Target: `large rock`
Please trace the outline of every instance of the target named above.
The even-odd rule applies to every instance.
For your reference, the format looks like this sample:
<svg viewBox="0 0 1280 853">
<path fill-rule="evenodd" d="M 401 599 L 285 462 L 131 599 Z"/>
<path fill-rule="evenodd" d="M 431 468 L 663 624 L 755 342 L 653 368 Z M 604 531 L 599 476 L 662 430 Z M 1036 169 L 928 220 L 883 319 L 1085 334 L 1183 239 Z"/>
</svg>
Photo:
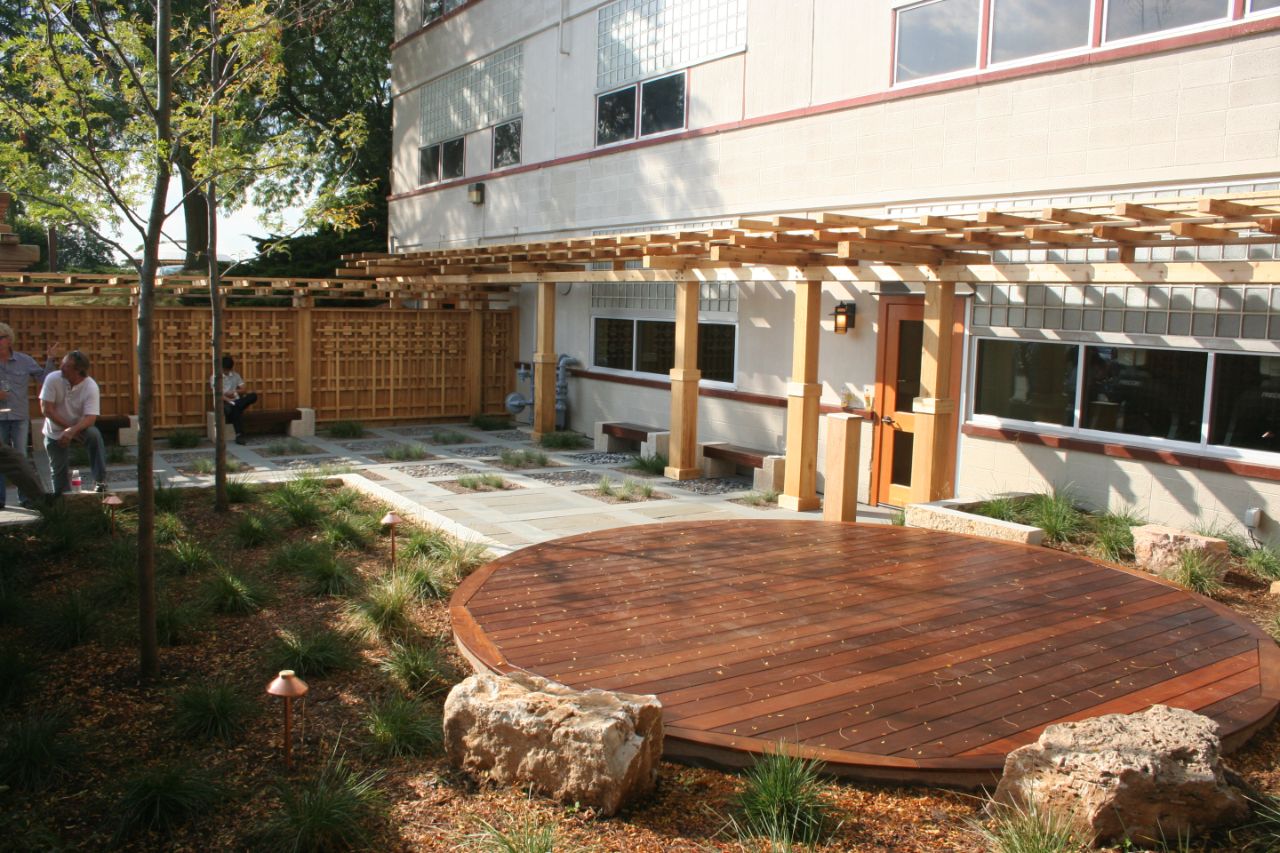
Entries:
<svg viewBox="0 0 1280 853">
<path fill-rule="evenodd" d="M 1010 752 L 994 798 L 996 802 L 1058 815 L 1071 823 L 1080 835 L 1097 843 L 1126 837 L 1146 843 L 1194 837 L 1213 827 L 1238 823 L 1250 813 L 1246 797 L 1226 782 L 1219 758 L 1217 723 L 1189 710 L 1157 705 L 1139 714 L 1105 716 L 1047 727 L 1037 742 Z"/>
<path fill-rule="evenodd" d="M 536 789 L 563 802 L 595 807 L 605 815 L 612 815 L 624 804 L 653 790 L 663 746 L 662 708 L 656 697 L 593 690 L 579 691 L 538 676 L 518 675 L 506 677 L 478 673 L 452 688 L 444 707 L 445 748 L 452 763 L 472 776 L 502 784 L 533 785 Z"/>
<path fill-rule="evenodd" d="M 1208 559 L 1208 564 L 1219 572 L 1224 571 L 1230 554 L 1228 543 L 1221 539 L 1203 536 L 1173 528 L 1159 525 L 1149 524 L 1132 528 L 1136 563 L 1151 572 L 1158 574 L 1178 565 L 1180 554 L 1193 551 L 1202 552 Z"/>
</svg>

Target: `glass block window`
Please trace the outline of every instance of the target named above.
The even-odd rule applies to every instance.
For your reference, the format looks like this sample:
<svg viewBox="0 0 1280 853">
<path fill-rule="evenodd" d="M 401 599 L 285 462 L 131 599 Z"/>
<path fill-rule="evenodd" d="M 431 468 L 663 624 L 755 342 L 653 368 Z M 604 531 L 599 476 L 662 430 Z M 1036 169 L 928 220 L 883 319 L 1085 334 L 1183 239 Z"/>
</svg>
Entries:
<svg viewBox="0 0 1280 853">
<path fill-rule="evenodd" d="M 591 308 L 618 310 L 675 312 L 675 284 L 670 282 L 597 282 L 592 284 Z M 736 312 L 738 307 L 737 285 L 730 282 L 702 282 L 700 290 L 699 311 L 721 313 Z"/>
<path fill-rule="evenodd" d="M 746 44 L 746 0 L 618 0 L 601 8 L 598 13 L 597 90 L 605 90 L 671 70 L 687 67 L 714 57 L 743 50 Z"/>
<path fill-rule="evenodd" d="M 523 45 L 517 44 L 454 71 L 422 87 L 420 91 L 422 144 L 426 145 L 504 122 L 519 116 L 523 110 Z"/>
</svg>

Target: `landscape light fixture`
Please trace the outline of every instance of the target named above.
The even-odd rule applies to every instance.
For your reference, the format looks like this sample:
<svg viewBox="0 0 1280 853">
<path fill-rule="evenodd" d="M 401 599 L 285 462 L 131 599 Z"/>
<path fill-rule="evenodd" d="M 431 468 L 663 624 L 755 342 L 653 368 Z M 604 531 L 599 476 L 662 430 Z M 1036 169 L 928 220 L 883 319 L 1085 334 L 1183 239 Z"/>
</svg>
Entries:
<svg viewBox="0 0 1280 853">
<path fill-rule="evenodd" d="M 116 533 L 116 511 L 123 503 L 122 499 L 117 495 L 113 494 L 108 494 L 103 500 L 103 504 L 108 508 L 110 515 L 111 534 L 113 538 Z"/>
<path fill-rule="evenodd" d="M 852 302 L 841 302 L 836 305 L 832 315 L 834 322 L 834 332 L 837 334 L 847 334 L 848 330 L 854 327 L 856 312 L 856 303 Z"/>
<path fill-rule="evenodd" d="M 309 690 L 308 685 L 291 670 L 282 670 L 277 677 L 267 687 L 267 694 L 284 698 L 283 746 L 286 770 L 292 770 L 291 746 L 292 742 L 291 726 L 292 708 L 292 699 L 303 697 Z"/>
<path fill-rule="evenodd" d="M 393 569 L 395 565 L 396 545 L 396 526 L 403 521 L 394 511 L 388 511 L 381 520 L 381 524 L 390 528 L 391 542 L 391 566 Z"/>
<path fill-rule="evenodd" d="M 484 203 L 485 199 L 485 185 L 482 181 L 468 185 L 467 193 L 469 201 L 475 205 L 480 205 Z"/>
</svg>

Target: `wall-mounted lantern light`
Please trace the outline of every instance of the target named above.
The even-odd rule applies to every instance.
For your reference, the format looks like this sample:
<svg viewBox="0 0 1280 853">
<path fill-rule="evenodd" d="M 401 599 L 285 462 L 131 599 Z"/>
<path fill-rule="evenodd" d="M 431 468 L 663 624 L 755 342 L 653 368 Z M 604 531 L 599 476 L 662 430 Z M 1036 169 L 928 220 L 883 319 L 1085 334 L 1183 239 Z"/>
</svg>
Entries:
<svg viewBox="0 0 1280 853">
<path fill-rule="evenodd" d="M 852 302 L 841 302 L 836 305 L 832 315 L 834 322 L 834 332 L 837 334 L 846 334 L 848 330 L 854 327 L 856 314 L 856 303 Z"/>
<path fill-rule="evenodd" d="M 485 200 L 485 184 L 482 182 L 479 182 L 468 185 L 468 199 L 472 204 L 479 205 L 483 204 Z"/>
</svg>

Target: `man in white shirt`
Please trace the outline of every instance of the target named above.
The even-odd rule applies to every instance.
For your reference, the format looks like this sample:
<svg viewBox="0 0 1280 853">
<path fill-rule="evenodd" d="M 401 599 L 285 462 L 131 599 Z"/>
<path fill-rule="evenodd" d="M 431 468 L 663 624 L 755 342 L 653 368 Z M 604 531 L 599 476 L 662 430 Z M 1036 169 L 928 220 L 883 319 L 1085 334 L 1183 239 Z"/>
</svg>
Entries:
<svg viewBox="0 0 1280 853">
<path fill-rule="evenodd" d="M 41 412 L 45 419 L 43 432 L 55 497 L 71 489 L 68 468 L 68 451 L 72 441 L 82 441 L 88 452 L 91 471 L 95 481 L 94 492 L 106 492 L 105 449 L 101 433 L 94 424 L 100 412 L 100 394 L 98 385 L 89 375 L 90 361 L 83 353 L 74 349 L 62 358 L 60 369 L 47 375 L 40 393 Z"/>
<path fill-rule="evenodd" d="M 226 354 L 221 361 L 222 373 L 211 378 L 211 386 L 216 394 L 220 389 L 226 423 L 233 425 L 236 433 L 235 442 L 241 445 L 247 444 L 243 424 L 243 415 L 246 408 L 259 400 L 256 393 L 246 393 L 244 380 L 234 369 L 234 359 Z"/>
</svg>

